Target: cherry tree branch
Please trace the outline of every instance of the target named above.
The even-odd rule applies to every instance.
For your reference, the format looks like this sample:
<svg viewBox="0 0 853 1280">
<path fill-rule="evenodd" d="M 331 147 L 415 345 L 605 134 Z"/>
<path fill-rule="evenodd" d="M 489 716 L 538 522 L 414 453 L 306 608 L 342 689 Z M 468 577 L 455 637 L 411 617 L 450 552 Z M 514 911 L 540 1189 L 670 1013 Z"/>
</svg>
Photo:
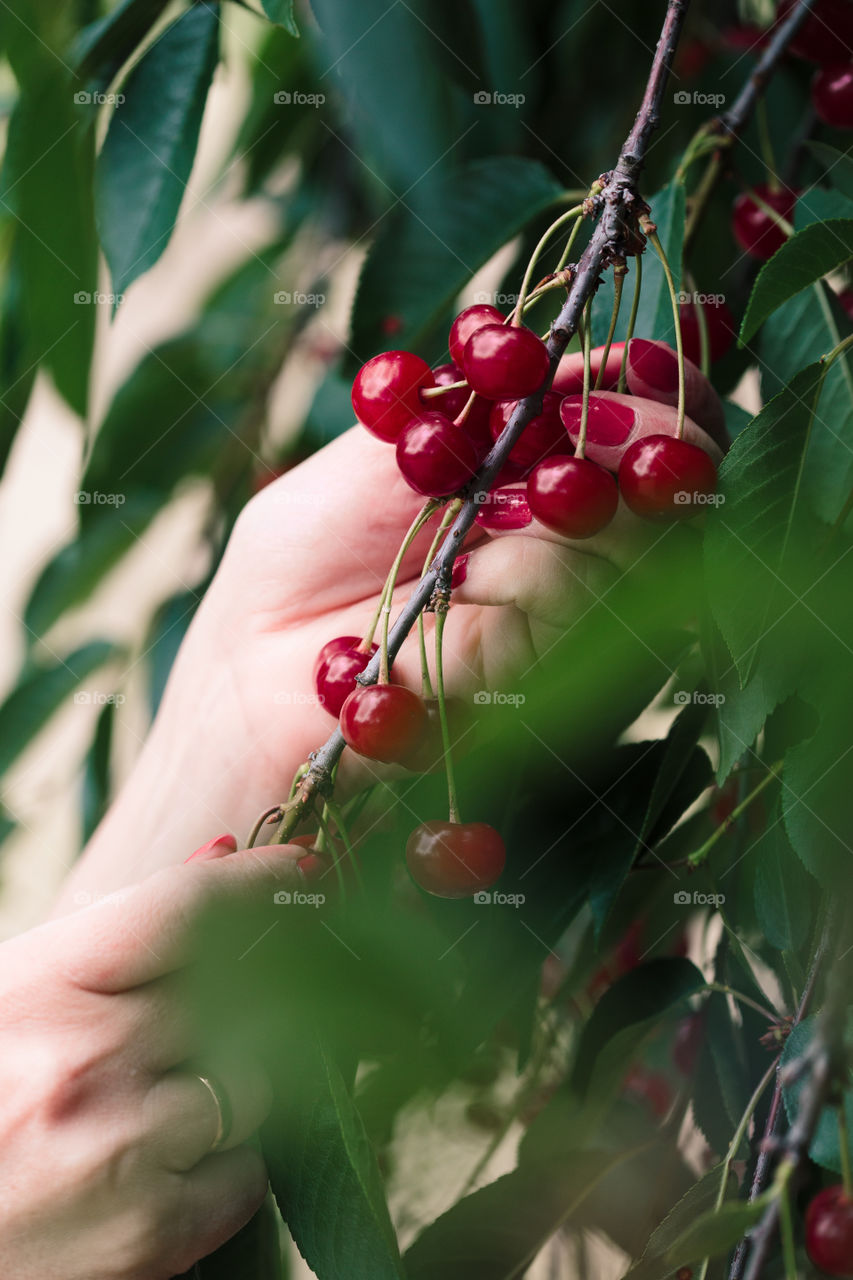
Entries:
<svg viewBox="0 0 853 1280">
<path fill-rule="evenodd" d="M 538 391 L 521 400 L 499 438 L 463 494 L 464 502 L 433 562 L 401 610 L 388 636 L 388 657 L 393 660 L 435 591 L 448 591 L 453 564 L 474 521 L 482 501 L 528 423 L 541 411 L 544 394 L 550 388 L 558 365 L 573 335 L 577 332 L 583 310 L 601 282 L 601 273 L 615 258 L 637 250 L 639 244 L 636 218 L 648 208 L 639 197 L 637 184 L 652 137 L 659 124 L 663 100 L 689 0 L 668 0 L 666 14 L 642 102 L 614 169 L 600 178 L 600 193 L 593 198 L 600 217 L 576 267 L 572 270 L 566 300 L 550 331 L 547 347 L 550 361 L 549 373 Z M 339 726 L 313 757 L 292 801 L 286 806 L 272 842 L 281 843 L 290 836 L 316 797 L 328 793 L 335 767 L 346 745 Z M 380 654 L 373 657 L 358 680 L 363 685 L 375 683 L 379 674 Z"/>
</svg>

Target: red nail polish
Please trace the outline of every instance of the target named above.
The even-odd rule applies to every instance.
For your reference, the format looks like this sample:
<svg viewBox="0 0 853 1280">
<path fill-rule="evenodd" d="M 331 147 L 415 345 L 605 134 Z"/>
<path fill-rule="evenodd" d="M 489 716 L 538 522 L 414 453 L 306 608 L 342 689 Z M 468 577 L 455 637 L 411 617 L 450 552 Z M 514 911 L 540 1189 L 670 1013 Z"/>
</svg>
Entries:
<svg viewBox="0 0 853 1280">
<path fill-rule="evenodd" d="M 235 852 L 237 848 L 236 838 L 231 833 L 226 833 L 213 838 L 201 846 L 186 859 L 185 863 L 195 860 L 212 860 L 226 852 Z"/>
<path fill-rule="evenodd" d="M 482 503 L 475 522 L 485 529 L 502 530 L 513 530 L 523 528 L 531 523 L 532 517 L 524 488 L 505 488 L 491 491 Z"/>
<path fill-rule="evenodd" d="M 629 437 L 635 425 L 635 411 L 625 402 L 591 394 L 589 398 L 589 409 L 587 429 L 587 439 L 589 443 L 607 447 L 614 447 L 624 444 Z M 561 406 L 561 418 L 570 436 L 576 439 L 579 433 L 582 410 L 582 394 L 565 398 Z"/>
<path fill-rule="evenodd" d="M 451 587 L 456 588 L 462 585 L 466 579 L 468 566 L 469 554 L 467 553 L 460 556 L 455 560 L 451 577 Z"/>
<path fill-rule="evenodd" d="M 643 339 L 631 339 L 628 358 L 633 372 L 655 390 L 668 394 L 676 392 L 678 388 L 678 363 L 676 353 L 664 344 Z"/>
</svg>

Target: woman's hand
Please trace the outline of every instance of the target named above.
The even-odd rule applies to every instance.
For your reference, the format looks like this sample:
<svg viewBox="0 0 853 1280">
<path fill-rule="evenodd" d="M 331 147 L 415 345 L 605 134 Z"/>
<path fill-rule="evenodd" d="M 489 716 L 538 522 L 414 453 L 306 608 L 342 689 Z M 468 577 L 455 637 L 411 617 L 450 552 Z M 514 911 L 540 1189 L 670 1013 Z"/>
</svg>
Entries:
<svg viewBox="0 0 853 1280">
<path fill-rule="evenodd" d="M 258 494 L 241 514 L 222 564 L 179 653 L 162 707 L 133 775 L 71 879 L 64 904 L 82 884 L 104 891 L 177 859 L 179 849 L 226 828 L 245 833 L 260 812 L 284 798 L 295 768 L 327 738 L 335 723 L 313 696 L 312 666 L 322 643 L 340 634 L 363 635 L 402 537 L 423 502 L 399 476 L 393 449 L 357 426 Z M 645 574 L 654 572 L 653 544 L 669 533 L 639 520 L 621 503 L 613 523 L 593 539 L 571 542 L 534 521 L 498 534 L 476 526 L 465 545 L 470 554 L 444 634 L 449 691 L 469 699 L 478 688 L 494 686 L 508 670 L 522 671 L 631 564 Z M 587 455 L 615 470 L 623 451 L 641 435 L 676 433 L 675 357 L 665 343 L 632 343 L 627 364 L 628 395 L 601 392 L 590 423 Z M 719 400 L 698 369 L 688 364 L 686 437 L 719 461 L 725 434 Z M 406 556 L 391 616 L 417 581 L 436 520 Z M 419 661 L 413 636 L 394 665 L 396 677 L 419 688 Z M 579 390 L 582 365 L 577 354 L 562 361 L 555 384 L 562 392 Z M 615 347 L 607 371 L 618 370 L 622 347 Z M 126 857 L 115 860 L 123 840 Z"/>
<path fill-rule="evenodd" d="M 220 899 L 252 902 L 299 881 L 294 859 L 306 851 L 293 845 L 234 854 L 234 840 L 225 836 L 211 849 L 198 851 L 190 865 L 170 868 L 110 898 L 0 944 L 0 1272 L 5 1280 L 165 1280 L 184 1271 L 235 1233 L 255 1212 L 265 1196 L 267 1179 L 262 1157 L 249 1142 L 269 1111 L 270 1087 L 262 1072 L 243 1062 L 205 1064 L 198 1070 L 213 1072 L 230 1105 L 233 1120 L 223 1143 L 213 1152 L 219 1118 L 214 1098 L 187 1062 L 195 1048 L 177 996 L 177 970 L 187 961 L 188 927 L 202 908 Z"/>
</svg>

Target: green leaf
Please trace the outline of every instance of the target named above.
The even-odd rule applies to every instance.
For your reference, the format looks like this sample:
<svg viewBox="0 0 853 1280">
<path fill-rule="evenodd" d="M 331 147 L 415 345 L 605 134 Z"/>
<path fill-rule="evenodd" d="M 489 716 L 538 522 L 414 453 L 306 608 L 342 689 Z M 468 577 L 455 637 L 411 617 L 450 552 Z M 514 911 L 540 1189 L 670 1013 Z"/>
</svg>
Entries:
<svg viewBox="0 0 853 1280">
<path fill-rule="evenodd" d="M 842 1171 L 838 1114 L 834 1106 L 827 1106 L 822 1109 L 809 1151 L 810 1158 L 824 1168 L 838 1174 Z M 811 1015 L 793 1027 L 786 1041 L 780 1063 L 780 1072 L 792 1064 L 804 1053 L 814 1035 L 817 1015 Z M 789 1123 L 793 1124 L 797 1115 L 800 1094 L 806 1079 L 802 1077 L 784 1086 L 782 1092 Z M 848 1133 L 853 1135 L 853 1089 L 847 1088 L 843 1094 Z M 849 1049 L 851 1038 L 849 1025 L 846 1038 Z M 853 1159 L 853 1145 L 850 1154 Z"/>
<path fill-rule="evenodd" d="M 356 298 L 352 326 L 352 345 L 359 361 L 387 348 L 387 328 L 382 326 L 391 315 L 398 324 L 394 344 L 411 348 L 425 339 L 473 273 L 535 216 L 554 204 L 562 194 L 561 186 L 537 161 L 509 157 L 479 160 L 464 166 L 445 178 L 423 184 L 406 200 L 406 206 L 386 218 L 364 265 Z"/>
<path fill-rule="evenodd" d="M 789 299 L 853 258 L 853 220 L 834 219 L 826 222 L 815 223 L 798 232 L 785 243 L 761 269 L 756 280 L 742 325 L 739 340 L 741 346 L 748 342 L 766 319 Z"/>
<path fill-rule="evenodd" d="M 853 201 L 853 156 L 825 143 L 817 141 L 811 141 L 806 144 L 816 158 L 826 166 L 826 177 L 834 188 Z"/>
<path fill-rule="evenodd" d="M 641 1258 L 626 1274 L 625 1280 L 671 1280 L 673 1269 L 668 1253 L 702 1215 L 714 1208 L 720 1189 L 723 1172 L 723 1164 L 719 1163 L 703 1175 L 674 1206 L 651 1235 Z M 727 1191 L 736 1190 L 736 1181 L 729 1170 Z"/>
<path fill-rule="evenodd" d="M 263 9 L 270 21 L 286 29 L 290 35 L 299 38 L 300 33 L 294 15 L 294 0 L 262 0 Z"/>
<path fill-rule="evenodd" d="M 634 1153 L 625 1150 L 615 1153 L 588 1149 L 562 1152 L 559 1160 L 520 1167 L 460 1201 L 422 1232 L 404 1256 L 408 1280 L 495 1280 L 520 1280 L 540 1249 L 561 1225 L 568 1223 L 603 1176 Z"/>
<path fill-rule="evenodd" d="M 193 164 L 208 90 L 218 61 L 219 11 L 215 4 L 197 2 L 176 20 L 144 54 L 122 86 L 125 101 L 115 108 L 98 161 L 96 179 L 97 216 L 102 245 L 110 267 L 115 294 L 121 294 L 158 260 L 170 238 Z"/>
<path fill-rule="evenodd" d="M 280 1210 L 307 1264 L 324 1280 L 403 1280 L 403 1270 L 377 1164 L 360 1116 L 336 1066 L 322 1049 L 314 1060 L 314 1084 L 309 1093 L 294 1096 L 289 1112 L 289 1124 L 278 1132 L 275 1122 L 270 1126 L 271 1139 L 263 1145 L 272 1188 Z"/>
<path fill-rule="evenodd" d="M 674 345 L 675 333 L 671 296 L 662 265 L 653 247 L 648 246 L 643 255 L 642 270 L 642 289 L 635 330 L 635 335 L 667 341 Z M 681 267 L 685 219 L 685 190 L 682 182 L 671 182 L 650 198 L 651 216 L 657 227 L 657 233 L 672 270 L 676 291 L 681 288 Z M 593 302 L 593 342 L 601 345 L 606 339 L 613 307 L 613 275 L 607 272 Z M 626 337 L 634 285 L 634 261 L 628 258 L 629 274 L 625 277 L 620 312 L 614 339 L 621 342 Z"/>
<path fill-rule="evenodd" d="M 817 187 L 809 188 L 807 195 L 799 198 L 795 207 L 793 220 L 794 230 L 798 232 L 813 224 L 820 224 L 836 219 L 853 219 L 853 200 L 837 191 Z"/>
<path fill-rule="evenodd" d="M 637 842 L 637 852 L 642 847 L 655 828 L 667 804 L 690 766 L 696 764 L 695 749 L 703 732 L 708 713 L 708 705 L 691 701 L 683 707 L 672 723 L 668 732 L 659 768 L 649 798 L 648 806 Z M 703 768 L 702 775 L 696 791 L 697 796 L 709 780 Z M 703 761 L 707 769 L 707 756 Z"/>
<path fill-rule="evenodd" d="M 248 1280 L 285 1280 L 279 1232 L 279 1215 L 273 1198 L 269 1193 L 262 1206 L 249 1222 L 226 1243 L 214 1252 L 197 1262 L 187 1280 L 233 1280 L 237 1277 L 244 1277 Z"/>
<path fill-rule="evenodd" d="M 26 667 L 17 683 L 0 707 L 0 772 L 4 772 L 44 726 L 63 701 L 75 691 L 94 671 L 119 654 L 117 647 L 107 641 L 98 641 L 82 646 L 54 664 Z M 90 701 L 91 694 L 83 700 Z"/>
<path fill-rule="evenodd" d="M 767 1206 L 763 1197 L 750 1202 L 736 1201 L 725 1204 L 716 1212 L 707 1212 L 698 1218 L 669 1249 L 667 1256 L 673 1266 L 683 1266 L 700 1261 L 706 1257 L 714 1257 L 733 1248 L 759 1220 Z"/>
<path fill-rule="evenodd" d="M 783 775 L 782 801 L 786 831 L 794 848 L 805 866 L 822 885 L 836 891 L 845 891 L 849 875 L 851 842 L 853 838 L 849 799 L 850 756 L 849 720 L 845 701 L 840 699 L 833 705 L 825 699 L 819 724 L 814 734 L 787 753 Z"/>
<path fill-rule="evenodd" d="M 82 836 L 81 845 L 85 845 L 104 816 L 112 795 L 111 776 L 111 757 L 116 700 L 105 703 L 97 718 L 94 736 L 84 763 L 82 806 Z"/>
<path fill-rule="evenodd" d="M 758 922 L 771 945 L 781 951 L 796 951 L 804 944 L 812 927 L 814 907 L 812 896 L 813 881 L 791 847 L 786 835 L 781 812 L 777 810 L 768 821 L 768 826 L 751 851 L 751 856 L 755 861 L 754 895 Z"/>
<path fill-rule="evenodd" d="M 7 263 L 0 307 L 0 476 L 4 469 L 27 405 L 36 377 L 37 365 L 28 359 L 24 288 L 17 244 L 13 244 Z"/>
<path fill-rule="evenodd" d="M 583 1094 L 589 1089 L 594 1077 L 602 1076 L 610 1070 L 624 1070 L 628 1054 L 625 1050 L 629 1040 L 635 1045 L 655 1020 L 704 986 L 703 974 L 689 961 L 679 957 L 666 957 L 651 960 L 621 977 L 602 996 L 582 1031 L 572 1077 L 572 1087 Z M 609 1048 L 608 1059 L 603 1068 L 600 1059 Z M 621 1053 L 617 1056 L 613 1050 L 616 1039 Z"/>
<path fill-rule="evenodd" d="M 166 8 L 169 0 L 122 0 L 111 12 L 83 28 L 74 42 L 71 55 L 79 77 L 93 85 L 97 91 L 105 91 Z"/>
<path fill-rule="evenodd" d="M 745 686 L 755 667 L 759 647 L 800 596 L 796 577 L 803 567 L 794 563 L 796 536 L 804 522 L 801 479 L 823 372 L 817 363 L 801 370 L 737 438 L 719 470 L 719 490 L 722 501 L 709 518 L 705 539 L 705 560 L 712 610 Z"/>
<path fill-rule="evenodd" d="M 793 673 L 789 681 L 782 679 L 780 673 L 766 666 L 760 656 L 756 668 L 744 687 L 740 687 L 735 666 L 731 666 L 719 679 L 718 696 L 722 698 L 716 709 L 719 745 L 719 757 L 716 783 L 721 786 L 742 756 L 752 748 L 767 718 L 781 701 L 795 690 L 796 678 Z"/>
</svg>

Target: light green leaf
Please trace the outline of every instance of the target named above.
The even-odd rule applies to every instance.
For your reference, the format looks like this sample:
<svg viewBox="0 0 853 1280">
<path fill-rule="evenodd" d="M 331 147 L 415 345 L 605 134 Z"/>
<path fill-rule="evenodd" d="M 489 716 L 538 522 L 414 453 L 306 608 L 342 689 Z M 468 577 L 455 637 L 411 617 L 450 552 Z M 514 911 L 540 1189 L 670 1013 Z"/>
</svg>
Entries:
<svg viewBox="0 0 853 1280">
<path fill-rule="evenodd" d="M 853 200 L 853 156 L 848 152 L 844 152 L 826 143 L 818 141 L 810 141 L 806 144 L 816 158 L 826 166 L 825 176 L 832 186 L 849 198 Z"/>
<path fill-rule="evenodd" d="M 73 45 L 71 55 L 79 77 L 100 91 L 106 90 L 121 68 L 157 21 L 169 0 L 122 0 L 111 12 L 83 28 Z"/>
<path fill-rule="evenodd" d="M 781 814 L 778 810 L 768 820 L 768 825 L 751 854 L 755 862 L 754 896 L 758 922 L 771 945 L 781 951 L 796 951 L 806 941 L 813 922 L 812 880 L 797 857 L 786 836 Z"/>
<path fill-rule="evenodd" d="M 788 300 L 832 271 L 843 265 L 853 257 L 853 219 L 834 219 L 826 222 L 813 223 L 789 239 L 761 269 L 755 283 L 741 328 L 739 340 L 741 347 L 750 340 L 764 321 Z"/>
<path fill-rule="evenodd" d="M 159 259 L 169 240 L 192 168 L 208 90 L 218 61 L 219 6 L 201 0 L 180 16 L 144 54 L 120 89 L 126 100 L 115 108 L 97 164 L 96 185 L 97 216 L 102 245 L 110 267 L 115 294 L 121 294 Z"/>
<path fill-rule="evenodd" d="M 651 1235 L 641 1258 L 626 1274 L 624 1280 L 672 1280 L 673 1267 L 668 1253 L 672 1248 L 702 1215 L 713 1209 L 719 1193 L 723 1172 L 723 1166 L 720 1162 L 701 1177 L 675 1205 Z M 736 1185 L 733 1175 L 728 1173 L 728 1192 Z"/>
<path fill-rule="evenodd" d="M 294 15 L 294 0 L 262 0 L 263 9 L 270 21 L 286 29 L 290 35 L 299 38 L 300 33 Z"/>
<path fill-rule="evenodd" d="M 706 1257 L 714 1257 L 733 1248 L 759 1220 L 767 1206 L 766 1199 L 759 1198 L 752 1202 L 734 1201 L 723 1205 L 718 1212 L 707 1212 L 698 1218 L 670 1248 L 667 1255 L 672 1266 L 683 1266 L 700 1261 Z"/>
</svg>

